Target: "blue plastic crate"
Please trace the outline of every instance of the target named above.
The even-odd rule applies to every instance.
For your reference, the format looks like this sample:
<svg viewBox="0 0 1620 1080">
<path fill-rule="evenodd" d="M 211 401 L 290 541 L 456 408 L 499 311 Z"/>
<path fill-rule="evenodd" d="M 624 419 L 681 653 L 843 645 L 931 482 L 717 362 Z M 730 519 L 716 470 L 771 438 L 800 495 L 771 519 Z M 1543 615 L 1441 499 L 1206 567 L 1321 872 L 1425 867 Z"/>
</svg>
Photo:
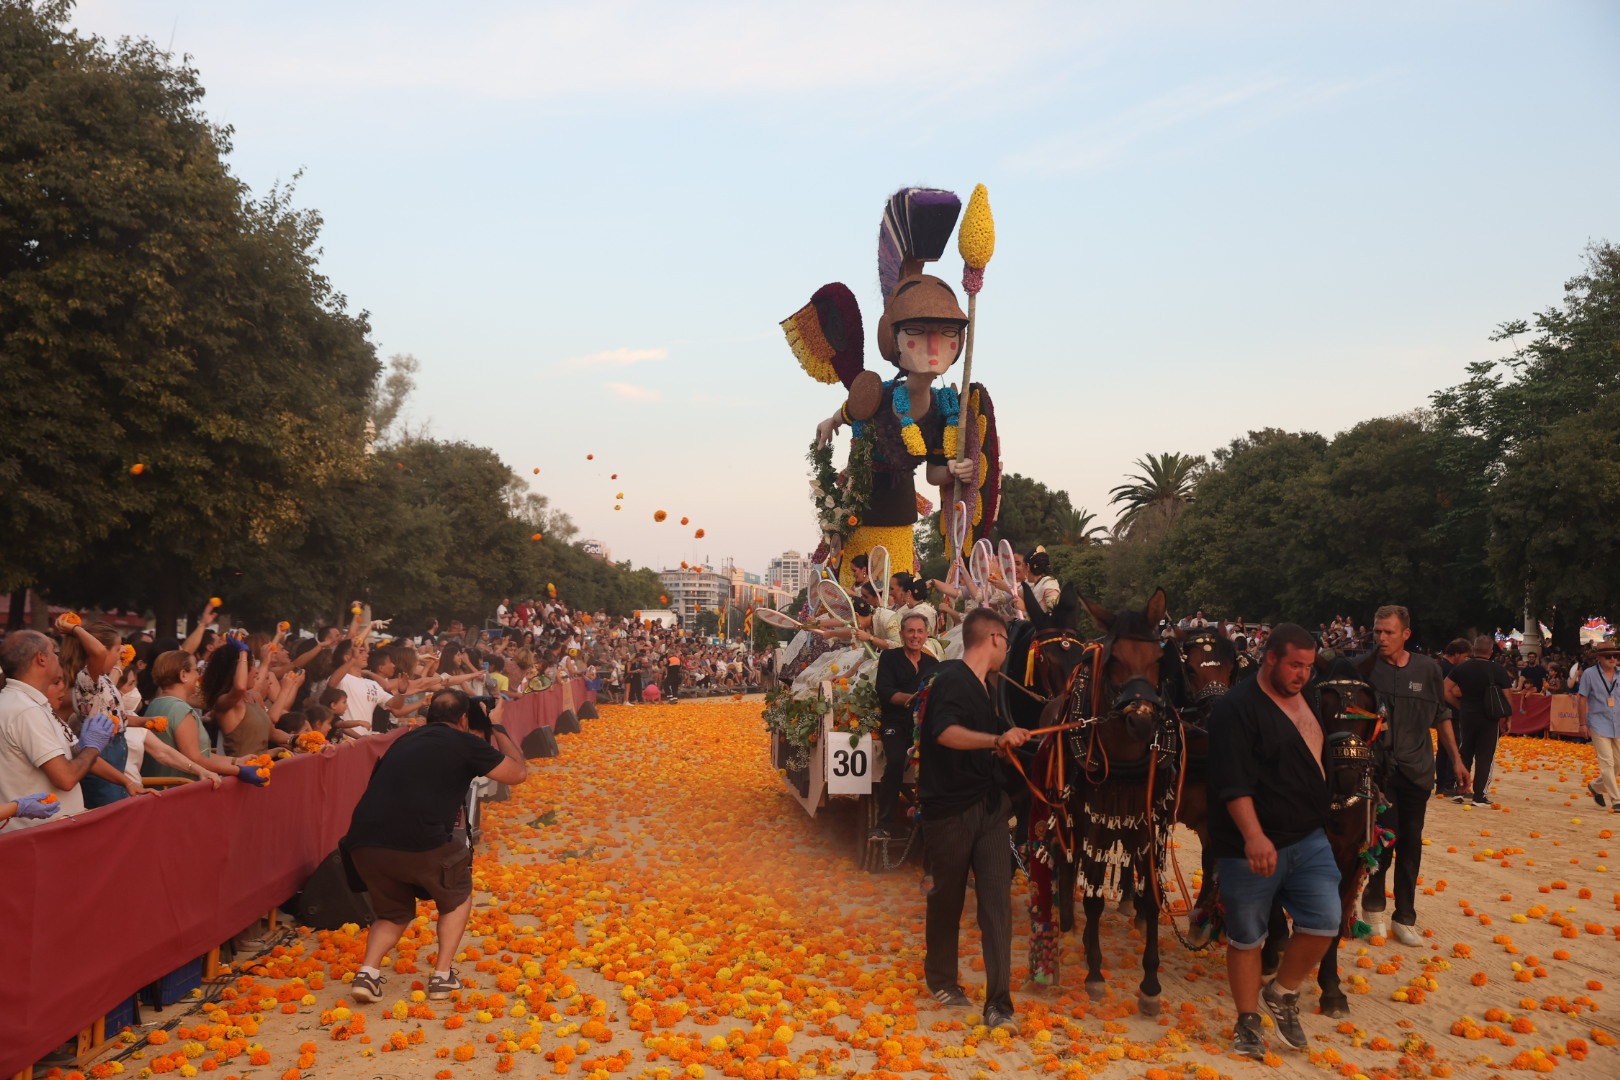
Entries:
<svg viewBox="0 0 1620 1080">
<path fill-rule="evenodd" d="M 136 1024 L 138 1017 L 138 1003 L 135 994 L 112 1007 L 105 1016 L 105 1030 L 108 1037 L 114 1036 L 124 1028 Z"/>
<path fill-rule="evenodd" d="M 167 974 L 146 988 L 142 995 L 147 1004 L 159 1008 L 168 1006 L 186 997 L 191 991 L 200 987 L 204 960 L 200 957 Z"/>
</svg>

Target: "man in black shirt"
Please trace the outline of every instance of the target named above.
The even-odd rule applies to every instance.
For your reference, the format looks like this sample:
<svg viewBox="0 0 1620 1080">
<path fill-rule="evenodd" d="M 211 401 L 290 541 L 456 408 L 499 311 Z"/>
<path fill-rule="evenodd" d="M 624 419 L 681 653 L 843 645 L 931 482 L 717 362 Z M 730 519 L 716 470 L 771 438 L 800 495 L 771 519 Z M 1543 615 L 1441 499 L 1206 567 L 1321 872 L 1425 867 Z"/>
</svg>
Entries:
<svg viewBox="0 0 1620 1080">
<path fill-rule="evenodd" d="M 1442 796 L 1450 796 L 1460 803 L 1464 793 L 1456 784 L 1449 757 L 1441 754 L 1436 761 L 1435 791 Z M 1445 647 L 1437 662 L 1443 677 L 1449 677 L 1453 669 L 1467 660 L 1471 650 L 1471 644 L 1463 639 L 1455 639 Z M 1457 732 L 1458 742 L 1463 741 L 1460 727 Z M 1447 695 L 1450 701 L 1449 689 Z"/>
<path fill-rule="evenodd" d="M 1234 1050 L 1258 1059 L 1265 1051 L 1258 1008 L 1262 1000 L 1274 1019 L 1279 1036 L 1291 1047 L 1303 1050 L 1309 1042 L 1298 1019 L 1300 981 L 1319 964 L 1341 928 L 1340 875 L 1325 831 L 1331 805 L 1323 760 L 1324 735 L 1321 723 L 1302 693 L 1312 674 L 1317 642 L 1302 626 L 1284 623 L 1271 630 L 1257 677 L 1241 682 L 1217 702 L 1211 717 L 1209 774 L 1215 789 L 1210 810 L 1210 844 L 1215 857 L 1228 934 L 1227 967 L 1238 1018 L 1234 1033 Z M 1275 980 L 1261 989 L 1261 947 L 1266 939 L 1272 901 L 1279 898 L 1294 922 Z"/>
<path fill-rule="evenodd" d="M 1422 842 L 1427 805 L 1434 787 L 1435 753 L 1431 730 L 1437 733 L 1441 746 L 1451 759 L 1458 788 L 1468 788 L 1472 779 L 1459 754 L 1438 664 L 1432 658 L 1407 650 L 1411 618 L 1405 606 L 1386 605 L 1375 611 L 1374 632 L 1376 651 L 1368 679 L 1386 716 L 1386 726 L 1380 741 L 1384 756 L 1380 787 L 1389 805 L 1379 822 L 1396 833 L 1393 855 L 1385 848 L 1378 867 L 1370 876 L 1362 897 L 1363 911 L 1375 937 L 1390 931 L 1399 943 L 1410 948 L 1422 946 L 1422 938 L 1416 927 L 1415 897 L 1422 856 Z M 1393 921 L 1384 923 L 1386 881 L 1392 858 L 1395 868 Z"/>
<path fill-rule="evenodd" d="M 1511 689 L 1512 680 L 1505 669 L 1489 660 L 1495 643 L 1491 635 L 1479 635 L 1473 642 L 1472 657 L 1454 666 L 1446 675 L 1446 698 L 1456 711 L 1460 732 L 1460 756 L 1472 773 L 1473 785 L 1472 803 L 1478 807 L 1489 807 L 1488 786 L 1501 721 L 1487 718 L 1485 710 L 1486 695 L 1492 685 L 1504 691 Z M 1466 791 L 1459 787 L 1453 799 L 1458 804 L 1465 803 Z"/>
<path fill-rule="evenodd" d="M 363 880 L 377 918 L 367 937 L 365 959 L 349 990 L 357 1002 L 373 1003 L 382 999 L 381 963 L 415 916 L 418 898 L 433 899 L 438 909 L 438 961 L 427 988 L 429 998 L 441 1001 L 461 985 L 450 966 L 471 912 L 471 847 L 451 836 L 471 782 L 482 775 L 507 785 L 523 782 L 528 767 L 517 747 L 500 731 L 494 733 L 494 745 L 468 731 L 469 698 L 460 690 L 440 690 L 430 701 L 425 726 L 399 737 L 378 762 L 352 816 L 350 829 L 341 846 L 358 876 Z"/>
<path fill-rule="evenodd" d="M 1548 675 L 1547 670 L 1540 662 L 1537 654 L 1531 653 L 1527 655 L 1525 665 L 1519 671 L 1521 686 L 1525 688 L 1533 688 L 1536 693 L 1543 693 Z"/>
<path fill-rule="evenodd" d="M 1004 663 L 1007 650 L 1006 620 L 987 607 L 971 611 L 963 622 L 963 658 L 938 665 L 929 687 L 919 740 L 919 796 L 923 823 L 924 859 L 934 881 L 927 895 L 925 977 L 928 989 L 942 1005 L 969 1006 L 958 980 L 958 929 L 970 869 L 974 877 L 978 922 L 987 977 L 984 1023 L 1017 1032 L 1010 995 L 1011 945 L 1011 879 L 1010 800 L 1001 787 L 994 757 L 1028 741 L 1028 730 L 1006 724 L 996 713 L 986 681 Z"/>
<path fill-rule="evenodd" d="M 885 767 L 877 792 L 877 825 L 873 835 L 888 836 L 890 822 L 896 808 L 909 752 L 915 736 L 911 707 L 922 678 L 938 665 L 938 660 L 924 649 L 928 635 L 928 619 L 920 613 L 906 615 L 901 626 L 902 648 L 886 650 L 879 656 L 875 678 L 875 687 L 881 710 L 880 736 L 885 756 Z"/>
</svg>

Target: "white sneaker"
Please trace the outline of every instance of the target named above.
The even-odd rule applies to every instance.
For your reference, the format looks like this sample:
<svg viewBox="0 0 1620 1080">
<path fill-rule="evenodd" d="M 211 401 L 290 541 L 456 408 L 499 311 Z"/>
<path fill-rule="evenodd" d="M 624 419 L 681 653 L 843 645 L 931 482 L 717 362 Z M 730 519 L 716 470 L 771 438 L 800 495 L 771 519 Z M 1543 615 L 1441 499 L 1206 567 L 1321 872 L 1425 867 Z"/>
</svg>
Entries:
<svg viewBox="0 0 1620 1080">
<path fill-rule="evenodd" d="M 1422 945 L 1422 939 L 1415 926 L 1395 922 L 1392 926 L 1395 939 L 1403 945 L 1410 947 L 1414 947 Z"/>
</svg>

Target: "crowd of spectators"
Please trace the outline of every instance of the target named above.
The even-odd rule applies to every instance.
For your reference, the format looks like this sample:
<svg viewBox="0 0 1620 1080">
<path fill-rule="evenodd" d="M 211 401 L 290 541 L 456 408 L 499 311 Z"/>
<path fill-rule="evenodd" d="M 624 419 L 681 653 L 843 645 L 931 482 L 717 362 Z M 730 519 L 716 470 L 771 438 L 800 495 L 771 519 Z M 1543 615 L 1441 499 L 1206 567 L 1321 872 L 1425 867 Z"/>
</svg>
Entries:
<svg viewBox="0 0 1620 1080">
<path fill-rule="evenodd" d="M 701 642 L 691 634 L 626 617 L 577 611 L 556 600 L 502 606 L 484 628 L 433 622 L 414 633 L 399 633 L 385 620 L 369 620 L 355 602 L 349 624 L 296 634 L 286 621 L 265 631 L 223 626 L 221 603 L 212 599 L 184 639 L 160 636 L 147 628 L 122 636 L 112 625 L 65 612 L 55 620 L 53 634 L 27 629 L 10 631 L 0 643 L 0 829 L 29 827 L 177 783 L 200 780 L 216 785 L 229 776 L 254 785 L 266 783 L 272 761 L 419 722 L 432 692 L 449 687 L 490 702 L 548 688 L 560 679 L 577 678 L 609 701 L 752 690 L 770 675 L 769 654 Z"/>
</svg>

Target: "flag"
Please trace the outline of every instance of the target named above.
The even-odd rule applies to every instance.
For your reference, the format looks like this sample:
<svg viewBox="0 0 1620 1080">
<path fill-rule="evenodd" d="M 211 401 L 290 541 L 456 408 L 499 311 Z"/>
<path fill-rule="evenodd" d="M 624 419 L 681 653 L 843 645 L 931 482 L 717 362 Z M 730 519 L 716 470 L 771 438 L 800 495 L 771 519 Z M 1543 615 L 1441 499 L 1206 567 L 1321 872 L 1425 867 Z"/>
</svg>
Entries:
<svg viewBox="0 0 1620 1080">
<path fill-rule="evenodd" d="M 753 634 L 753 608 L 749 607 L 745 613 L 743 631 L 745 639 L 751 641 Z"/>
</svg>

